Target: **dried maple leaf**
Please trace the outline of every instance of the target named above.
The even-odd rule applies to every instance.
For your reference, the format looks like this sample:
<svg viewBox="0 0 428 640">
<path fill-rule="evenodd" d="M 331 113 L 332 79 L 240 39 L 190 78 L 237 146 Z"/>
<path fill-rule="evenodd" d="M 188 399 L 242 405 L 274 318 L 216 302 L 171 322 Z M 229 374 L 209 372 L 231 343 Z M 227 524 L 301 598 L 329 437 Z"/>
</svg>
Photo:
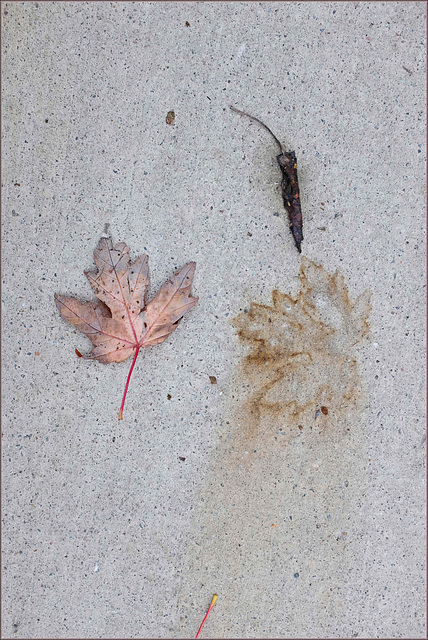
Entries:
<svg viewBox="0 0 428 640">
<path fill-rule="evenodd" d="M 142 255 L 132 263 L 129 254 L 129 247 L 124 243 L 118 243 L 113 248 L 111 238 L 101 238 L 94 253 L 94 261 L 98 270 L 84 272 L 99 300 L 95 302 L 83 302 L 71 297 L 55 295 L 55 301 L 62 318 L 70 322 L 86 335 L 95 346 L 89 355 L 83 356 L 76 350 L 77 356 L 89 359 L 95 359 L 104 364 L 123 361 L 134 355 L 128 376 L 119 414 L 120 421 L 131 375 L 140 349 L 162 343 L 175 330 L 184 314 L 199 300 L 191 295 L 191 287 L 196 265 L 193 261 L 188 263 L 160 288 L 154 299 L 146 307 L 146 298 L 149 285 L 148 255 Z"/>
</svg>

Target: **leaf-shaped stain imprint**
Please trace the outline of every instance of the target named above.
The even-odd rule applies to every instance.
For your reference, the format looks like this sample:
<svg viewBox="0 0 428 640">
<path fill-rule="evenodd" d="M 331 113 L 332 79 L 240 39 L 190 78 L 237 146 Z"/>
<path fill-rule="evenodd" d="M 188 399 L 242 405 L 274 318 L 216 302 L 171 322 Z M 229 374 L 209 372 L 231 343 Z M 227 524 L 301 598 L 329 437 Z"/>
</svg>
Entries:
<svg viewBox="0 0 428 640">
<path fill-rule="evenodd" d="M 249 350 L 243 360 L 239 376 L 239 385 L 245 396 L 235 414 L 236 436 L 240 441 L 234 444 L 234 449 L 242 449 L 244 443 L 254 450 L 273 441 L 283 444 L 302 431 L 317 429 L 322 431 L 329 426 L 344 424 L 361 407 L 362 387 L 356 358 L 352 348 L 369 332 L 370 295 L 367 290 L 351 303 L 343 276 L 337 272 L 332 276 L 321 267 L 303 257 L 300 274 L 301 289 L 295 298 L 276 290 L 272 294 L 272 306 L 252 303 L 247 313 L 242 313 L 233 320 L 240 339 Z"/>
</svg>

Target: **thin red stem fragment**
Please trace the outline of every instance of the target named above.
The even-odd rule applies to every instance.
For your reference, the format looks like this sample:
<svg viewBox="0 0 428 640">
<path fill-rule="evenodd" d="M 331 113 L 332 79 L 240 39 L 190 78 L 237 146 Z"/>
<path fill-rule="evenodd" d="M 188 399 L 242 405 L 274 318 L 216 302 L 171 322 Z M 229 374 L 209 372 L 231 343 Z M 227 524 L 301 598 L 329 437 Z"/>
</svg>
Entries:
<svg viewBox="0 0 428 640">
<path fill-rule="evenodd" d="M 138 346 L 137 345 L 136 349 L 132 363 L 129 371 L 125 388 L 119 413 L 118 417 L 119 421 L 123 419 L 123 410 L 129 384 L 131 376 L 139 351 L 140 347 Z"/>
<path fill-rule="evenodd" d="M 205 616 L 203 620 L 195 637 L 195 639 L 197 639 L 206 621 L 211 610 L 215 604 L 217 600 L 218 596 L 215 594 L 212 599 L 211 603 Z"/>
</svg>

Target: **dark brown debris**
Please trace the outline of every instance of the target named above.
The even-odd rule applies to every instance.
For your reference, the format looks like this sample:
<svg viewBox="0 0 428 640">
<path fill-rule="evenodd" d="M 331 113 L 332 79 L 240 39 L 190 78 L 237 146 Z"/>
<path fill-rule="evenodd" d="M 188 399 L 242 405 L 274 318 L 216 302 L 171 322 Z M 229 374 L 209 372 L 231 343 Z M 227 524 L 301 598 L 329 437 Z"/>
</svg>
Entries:
<svg viewBox="0 0 428 640">
<path fill-rule="evenodd" d="M 282 178 L 281 187 L 284 207 L 287 212 L 290 223 L 289 227 L 291 230 L 297 249 L 301 254 L 301 243 L 303 239 L 302 224 L 302 213 L 301 209 L 299 187 L 298 183 L 297 162 L 296 156 L 294 151 L 286 152 L 278 139 L 269 128 L 260 120 L 244 111 L 240 111 L 231 105 L 232 110 L 242 115 L 244 115 L 257 122 L 269 132 L 278 145 L 281 152 L 276 158 L 282 173 Z"/>
</svg>

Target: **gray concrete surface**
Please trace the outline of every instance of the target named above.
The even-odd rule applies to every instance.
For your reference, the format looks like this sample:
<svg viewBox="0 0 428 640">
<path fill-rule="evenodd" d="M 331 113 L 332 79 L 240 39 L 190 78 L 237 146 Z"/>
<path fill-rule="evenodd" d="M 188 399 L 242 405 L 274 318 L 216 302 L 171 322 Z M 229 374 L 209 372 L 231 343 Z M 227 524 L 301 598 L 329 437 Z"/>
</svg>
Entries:
<svg viewBox="0 0 428 640">
<path fill-rule="evenodd" d="M 220 597 L 200 637 L 223 638 L 425 638 L 425 376 L 425 2 L 2 2 L 3 68 L 3 356 L 2 633 L 4 638 L 193 638 L 214 592 Z M 193 259 L 198 263 L 194 290 L 201 300 L 167 342 L 138 356 L 122 423 L 116 419 L 129 364 L 105 366 L 77 359 L 73 349 L 87 350 L 88 340 L 58 318 L 53 292 L 90 298 L 91 291 L 82 271 L 92 266 L 92 253 L 107 222 L 115 241 L 127 241 L 134 256 L 149 253 L 153 294 L 174 269 Z M 269 374 L 255 382 L 243 370 L 249 346 L 239 339 L 237 326 L 252 302 L 272 308 L 272 289 L 296 297 L 303 257 L 323 267 L 320 283 L 309 280 L 300 300 L 314 300 L 330 337 L 320 347 L 311 328 L 287 344 L 305 351 L 298 362 L 290 351 L 266 360 Z M 229 110 L 230 104 L 259 116 L 298 157 L 304 220 L 303 255 L 296 252 L 283 212 L 275 146 L 266 131 Z M 346 288 L 352 301 L 371 294 L 370 333 L 353 345 L 347 332 L 361 326 L 367 309 L 346 301 Z M 298 407 L 304 394 L 307 413 L 284 419 L 273 411 L 286 399 Z M 288 311 L 264 311 L 276 314 L 273 344 L 284 347 Z M 268 330 L 256 317 L 248 333 Z M 319 402 L 330 402 L 329 415 L 319 414 Z M 164 122 L 170 109 L 176 111 L 175 125 Z M 304 328 L 305 307 L 300 308 L 297 325 Z M 346 373 L 347 394 L 338 395 Z M 255 418 L 247 403 L 258 402 Z M 330 280 L 337 269 L 344 279 Z"/>
</svg>

